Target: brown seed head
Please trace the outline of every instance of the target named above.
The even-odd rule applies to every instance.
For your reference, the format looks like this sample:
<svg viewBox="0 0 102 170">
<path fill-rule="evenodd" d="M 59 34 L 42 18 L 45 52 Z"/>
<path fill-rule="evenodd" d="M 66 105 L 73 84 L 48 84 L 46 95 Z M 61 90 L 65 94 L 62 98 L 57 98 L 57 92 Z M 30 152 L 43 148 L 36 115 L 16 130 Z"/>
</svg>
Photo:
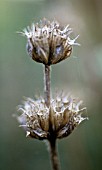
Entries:
<svg viewBox="0 0 102 170">
<path fill-rule="evenodd" d="M 20 33 L 27 37 L 27 49 L 28 53 L 32 58 L 34 60 L 37 62 L 45 64 L 50 65 L 58 63 L 63 60 L 69 57 L 70 57 L 72 50 L 72 46 L 75 45 L 79 45 L 79 44 L 75 42 L 78 37 L 78 35 L 75 39 L 71 40 L 69 37 L 69 36 L 72 31 L 68 24 L 66 27 L 64 27 L 60 26 L 58 22 L 56 21 L 51 22 L 45 19 L 42 20 L 38 23 L 40 24 L 32 24 L 32 26 L 31 27 L 27 27 L 27 29 L 24 29 L 24 31 Z"/>
<path fill-rule="evenodd" d="M 82 108 L 81 110 L 80 106 L 82 103 L 82 101 L 79 101 L 70 97 L 58 96 L 57 95 L 56 99 L 52 99 L 51 102 L 50 108 L 47 107 L 43 98 L 34 101 L 33 99 L 29 98 L 27 98 L 24 102 L 22 106 L 19 106 L 18 111 L 20 111 L 22 114 L 17 118 L 20 124 L 20 126 L 22 126 L 26 132 L 27 136 L 42 140 L 51 138 L 51 135 L 54 135 L 56 139 L 57 138 L 62 138 L 68 136 L 75 128 L 76 127 L 86 118 L 82 117 L 83 112 L 87 109 L 86 108 Z"/>
</svg>

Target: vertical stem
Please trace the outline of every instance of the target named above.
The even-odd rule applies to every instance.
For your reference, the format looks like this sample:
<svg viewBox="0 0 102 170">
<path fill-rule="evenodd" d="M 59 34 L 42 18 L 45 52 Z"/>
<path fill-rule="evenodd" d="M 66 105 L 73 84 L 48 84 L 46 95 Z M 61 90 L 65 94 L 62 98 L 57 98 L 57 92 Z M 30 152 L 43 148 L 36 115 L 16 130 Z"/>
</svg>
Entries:
<svg viewBox="0 0 102 170">
<path fill-rule="evenodd" d="M 53 170 L 59 170 L 60 169 L 59 166 L 59 162 L 56 148 L 56 139 L 52 139 L 54 140 L 49 141 L 49 145 L 50 149 L 49 147 L 50 151 L 50 154 L 52 166 Z"/>
<path fill-rule="evenodd" d="M 49 126 L 49 130 L 50 134 L 48 141 L 49 139 L 49 144 L 50 154 L 52 166 L 53 170 L 59 170 L 59 164 L 57 152 L 56 147 L 56 136 L 53 130 L 52 126 L 52 124 L 50 128 Z M 45 103 L 48 108 L 49 108 L 50 104 L 50 66 L 46 65 L 45 64 L 44 77 L 44 87 L 45 99 Z"/>
<path fill-rule="evenodd" d="M 50 105 L 50 66 L 46 65 L 45 66 L 45 71 L 44 80 L 44 84 L 45 92 L 44 90 L 45 96 L 45 102 L 47 107 L 51 106 Z"/>
</svg>

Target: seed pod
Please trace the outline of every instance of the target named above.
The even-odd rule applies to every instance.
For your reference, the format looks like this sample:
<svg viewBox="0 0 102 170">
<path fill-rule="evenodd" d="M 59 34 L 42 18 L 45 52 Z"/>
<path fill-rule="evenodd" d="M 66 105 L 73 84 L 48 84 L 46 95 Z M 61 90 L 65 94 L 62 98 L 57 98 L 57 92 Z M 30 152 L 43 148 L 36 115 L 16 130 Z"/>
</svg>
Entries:
<svg viewBox="0 0 102 170">
<path fill-rule="evenodd" d="M 21 115 L 17 118 L 19 122 L 21 127 L 23 127 L 26 132 L 26 136 L 31 136 L 29 137 L 35 138 L 41 140 L 47 139 L 51 138 L 52 133 L 52 131 L 55 136 L 55 138 L 62 138 L 66 137 L 73 132 L 73 130 L 84 120 L 88 118 L 82 116 L 82 115 L 86 110 L 86 108 L 82 108 L 81 110 L 80 106 L 82 102 L 77 100 L 70 97 L 66 97 L 62 96 L 58 97 L 58 95 L 55 99 L 51 99 L 51 103 L 49 109 L 46 105 L 44 99 L 32 100 L 34 99 L 29 98 L 28 97 L 22 106 L 20 104 L 18 111 L 22 112 L 21 113 Z"/>
<path fill-rule="evenodd" d="M 57 21 L 53 21 L 51 22 L 45 19 L 42 19 L 39 24 L 32 24 L 31 28 L 29 27 L 26 28 L 28 29 L 24 29 L 24 31 L 20 34 L 22 34 L 27 37 L 27 44 L 26 46 L 28 54 L 32 57 L 32 59 L 36 61 L 37 62 L 42 63 L 46 65 L 50 65 L 58 63 L 63 60 L 64 60 L 70 56 L 72 52 L 72 46 L 75 45 L 79 45 L 79 44 L 75 42 L 78 37 L 78 35 L 75 39 L 71 40 L 69 37 L 69 36 L 72 31 L 68 24 L 66 27 L 61 27 Z"/>
</svg>

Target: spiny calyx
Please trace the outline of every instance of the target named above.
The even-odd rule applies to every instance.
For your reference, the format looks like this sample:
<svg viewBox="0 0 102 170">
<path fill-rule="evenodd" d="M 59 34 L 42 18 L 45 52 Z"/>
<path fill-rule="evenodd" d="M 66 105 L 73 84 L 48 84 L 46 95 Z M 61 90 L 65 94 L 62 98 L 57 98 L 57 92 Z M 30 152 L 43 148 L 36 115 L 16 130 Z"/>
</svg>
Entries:
<svg viewBox="0 0 102 170">
<path fill-rule="evenodd" d="M 51 138 L 51 135 L 54 135 L 56 139 L 57 138 L 62 138 L 67 136 L 72 133 L 72 132 L 84 119 L 88 119 L 87 118 L 82 116 L 82 115 L 86 110 L 86 108 L 80 108 L 82 101 L 77 101 L 79 100 L 66 96 L 58 96 L 54 99 L 51 99 L 51 103 L 49 108 L 47 107 L 43 98 L 42 98 L 35 100 L 34 100 L 30 98 L 26 98 L 26 99 L 23 103 L 23 105 L 18 107 L 18 111 L 22 112 L 20 116 L 18 116 L 18 120 L 20 124 L 21 128 L 22 126 L 26 132 L 27 136 L 29 136 L 40 140 L 47 139 Z"/>
</svg>

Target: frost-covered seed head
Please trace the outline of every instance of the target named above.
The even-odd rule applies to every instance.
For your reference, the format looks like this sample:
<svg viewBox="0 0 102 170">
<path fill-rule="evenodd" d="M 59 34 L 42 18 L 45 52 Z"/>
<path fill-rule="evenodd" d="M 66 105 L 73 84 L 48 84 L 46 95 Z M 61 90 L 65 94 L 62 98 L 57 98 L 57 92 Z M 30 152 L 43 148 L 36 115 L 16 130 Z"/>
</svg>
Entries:
<svg viewBox="0 0 102 170">
<path fill-rule="evenodd" d="M 17 118 L 19 122 L 21 127 L 23 127 L 26 132 L 26 136 L 29 136 L 38 139 L 42 140 L 45 139 L 49 139 L 51 136 L 52 130 L 56 138 L 62 138 L 68 136 L 84 119 L 88 119 L 81 116 L 85 112 L 86 108 L 80 108 L 82 102 L 67 96 L 66 97 L 62 96 L 57 96 L 56 99 L 51 99 L 51 103 L 49 109 L 46 105 L 44 99 L 41 98 L 41 99 L 34 100 L 30 98 L 26 98 L 26 99 L 21 106 L 18 107 L 18 111 L 21 112 L 20 116 Z"/>
<path fill-rule="evenodd" d="M 44 19 L 39 22 L 40 23 L 32 24 L 30 28 L 29 26 L 21 32 L 21 34 L 27 37 L 27 44 L 26 46 L 28 54 L 32 57 L 32 59 L 36 61 L 37 62 L 42 63 L 46 65 L 50 65 L 58 63 L 63 60 L 69 57 L 70 57 L 72 50 L 72 46 L 75 45 L 79 45 L 79 44 L 75 42 L 78 37 L 78 36 L 74 39 L 70 39 L 69 36 L 72 31 L 68 24 L 66 27 L 62 27 L 57 21 L 53 21 L 51 22 L 45 19 Z"/>
</svg>

